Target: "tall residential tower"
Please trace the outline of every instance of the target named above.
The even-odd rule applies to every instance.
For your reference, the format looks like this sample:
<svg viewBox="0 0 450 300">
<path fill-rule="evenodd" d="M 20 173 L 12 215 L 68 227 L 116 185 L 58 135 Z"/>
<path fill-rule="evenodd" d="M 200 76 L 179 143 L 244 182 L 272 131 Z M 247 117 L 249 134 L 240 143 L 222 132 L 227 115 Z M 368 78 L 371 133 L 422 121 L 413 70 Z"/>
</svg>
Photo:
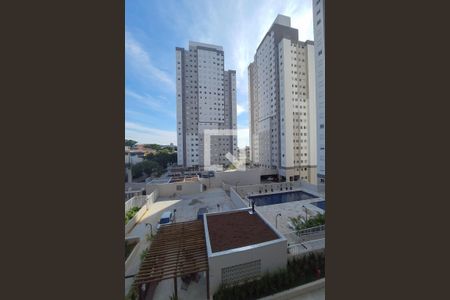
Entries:
<svg viewBox="0 0 450 300">
<path fill-rule="evenodd" d="M 205 157 L 204 136 L 205 130 L 235 130 L 237 125 L 236 112 L 236 74 L 234 70 L 224 71 L 224 52 L 221 46 L 207 44 L 189 41 L 189 50 L 177 47 L 176 54 L 177 130 L 177 142 L 178 164 L 185 167 L 203 167 Z M 210 165 L 225 165 L 229 163 L 226 154 L 237 155 L 237 140 L 236 135 L 212 135 L 210 142 Z"/>
<path fill-rule="evenodd" d="M 317 138 L 317 183 L 320 191 L 324 189 L 325 181 L 325 40 L 324 36 L 325 32 L 325 7 L 324 0 L 313 0 L 313 6 L 314 36 L 315 42 L 316 80 L 317 113 L 317 131 L 318 129 Z"/>
<path fill-rule="evenodd" d="M 290 18 L 279 14 L 258 47 L 253 62 L 248 66 L 249 82 L 250 127 L 251 158 L 253 163 L 276 170 L 279 176 L 289 181 L 301 179 L 316 184 L 316 114 L 314 45 L 312 41 L 302 42 L 298 40 L 298 30 L 290 26 Z"/>
</svg>

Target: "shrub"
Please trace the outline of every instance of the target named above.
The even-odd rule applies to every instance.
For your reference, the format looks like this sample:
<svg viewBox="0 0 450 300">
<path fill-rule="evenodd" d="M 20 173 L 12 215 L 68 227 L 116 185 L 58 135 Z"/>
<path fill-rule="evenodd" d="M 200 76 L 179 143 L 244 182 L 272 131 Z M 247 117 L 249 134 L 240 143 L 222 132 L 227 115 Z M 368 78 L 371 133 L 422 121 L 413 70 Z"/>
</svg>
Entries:
<svg viewBox="0 0 450 300">
<path fill-rule="evenodd" d="M 148 252 L 148 248 L 145 248 L 147 249 L 143 250 L 140 256 L 141 262 L 143 260 Z"/>
<path fill-rule="evenodd" d="M 289 218 L 295 228 L 295 230 L 299 231 L 305 229 L 322 225 L 326 224 L 325 223 L 325 214 L 318 213 L 317 215 L 313 217 L 309 217 L 305 222 L 302 222 L 302 218 L 301 216 L 295 217 L 291 217 Z"/>
<path fill-rule="evenodd" d="M 295 257 L 288 261 L 286 268 L 270 273 L 266 273 L 258 279 L 246 282 L 239 285 L 235 285 L 231 286 L 221 285 L 213 297 L 214 300 L 229 299 L 250 299 L 256 299 L 280 292 L 312 281 L 325 276 L 325 257 L 323 253 L 311 253 L 302 257 Z"/>
<path fill-rule="evenodd" d="M 125 296 L 125 300 L 137 300 L 138 298 L 138 292 L 136 287 L 132 286 L 129 291 L 127 295 Z"/>
<path fill-rule="evenodd" d="M 136 214 L 140 209 L 139 207 L 134 207 L 132 208 L 125 213 L 125 224 L 127 224 L 129 220 L 131 220 Z"/>
</svg>

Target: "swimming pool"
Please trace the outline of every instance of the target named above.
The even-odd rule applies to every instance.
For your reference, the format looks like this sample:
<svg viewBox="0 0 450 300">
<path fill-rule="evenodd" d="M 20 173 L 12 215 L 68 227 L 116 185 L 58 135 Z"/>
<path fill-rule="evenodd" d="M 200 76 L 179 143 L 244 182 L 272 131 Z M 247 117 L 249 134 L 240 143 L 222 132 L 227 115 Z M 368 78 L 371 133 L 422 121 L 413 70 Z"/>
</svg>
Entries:
<svg viewBox="0 0 450 300">
<path fill-rule="evenodd" d="M 266 195 L 250 196 L 248 197 L 250 201 L 254 200 L 256 206 L 261 206 L 270 205 L 289 202 L 295 201 L 306 200 L 316 198 L 320 198 L 318 197 L 303 191 L 295 191 L 293 192 L 289 192 L 272 194 Z"/>
<path fill-rule="evenodd" d="M 312 205 L 316 205 L 315 206 L 320 208 L 325 211 L 326 204 L 325 201 L 321 201 L 317 202 L 311 203 Z"/>
</svg>

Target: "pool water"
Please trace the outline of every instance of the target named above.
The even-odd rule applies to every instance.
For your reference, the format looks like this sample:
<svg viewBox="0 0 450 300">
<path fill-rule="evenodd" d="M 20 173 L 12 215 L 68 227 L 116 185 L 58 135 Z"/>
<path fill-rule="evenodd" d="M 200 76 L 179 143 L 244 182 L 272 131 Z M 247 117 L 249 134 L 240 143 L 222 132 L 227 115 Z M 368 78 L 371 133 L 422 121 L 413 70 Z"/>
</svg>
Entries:
<svg viewBox="0 0 450 300">
<path fill-rule="evenodd" d="M 312 205 L 316 205 L 315 206 L 320 208 L 325 211 L 325 207 L 326 207 L 325 201 L 321 201 L 317 202 L 311 203 Z"/>
<path fill-rule="evenodd" d="M 297 191 L 293 192 L 289 192 L 266 195 L 249 196 L 250 201 L 254 200 L 256 206 L 263 206 L 289 202 L 318 198 L 318 197 L 303 191 Z"/>
</svg>

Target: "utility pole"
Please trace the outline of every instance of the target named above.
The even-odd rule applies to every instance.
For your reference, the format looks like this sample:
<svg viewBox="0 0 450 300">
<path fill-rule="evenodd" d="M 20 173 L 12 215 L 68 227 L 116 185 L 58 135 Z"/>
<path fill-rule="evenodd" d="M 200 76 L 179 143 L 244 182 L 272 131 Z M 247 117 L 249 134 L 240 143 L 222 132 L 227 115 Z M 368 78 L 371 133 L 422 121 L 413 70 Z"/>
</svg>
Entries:
<svg viewBox="0 0 450 300">
<path fill-rule="evenodd" d="M 131 147 L 128 153 L 128 157 L 129 159 L 128 158 L 129 163 L 128 172 L 128 183 L 132 183 L 132 171 L 131 167 L 132 169 L 131 158 Z"/>
</svg>

